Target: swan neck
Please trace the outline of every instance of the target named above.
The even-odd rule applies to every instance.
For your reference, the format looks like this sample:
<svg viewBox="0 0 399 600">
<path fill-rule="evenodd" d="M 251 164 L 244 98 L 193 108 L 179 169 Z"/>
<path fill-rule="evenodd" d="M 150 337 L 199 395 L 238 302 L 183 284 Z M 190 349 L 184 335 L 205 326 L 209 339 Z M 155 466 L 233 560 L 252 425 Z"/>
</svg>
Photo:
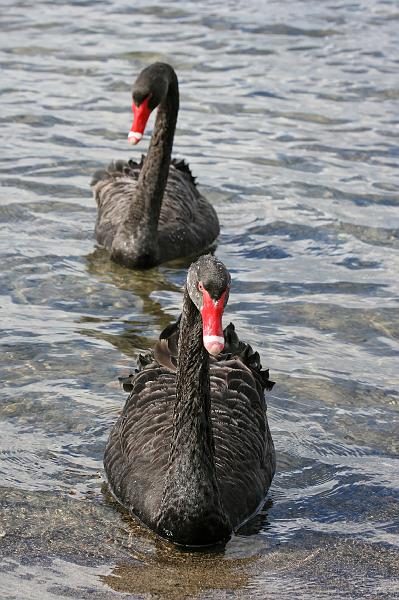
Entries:
<svg viewBox="0 0 399 600">
<path fill-rule="evenodd" d="M 169 85 L 166 97 L 158 106 L 155 124 L 148 151 L 141 169 L 135 194 L 135 200 L 132 212 L 141 216 L 138 226 L 141 231 L 145 230 L 151 245 L 156 244 L 158 224 L 162 201 L 167 181 L 179 106 L 179 94 L 177 77 L 172 68 L 169 73 Z"/>
<path fill-rule="evenodd" d="M 209 367 L 209 355 L 203 344 L 203 335 L 201 315 L 191 300 L 186 289 L 184 296 L 183 309 L 180 329 L 176 386 L 176 402 L 174 414 L 174 441 L 179 440 L 179 451 L 182 443 L 192 445 L 196 450 L 196 458 L 207 462 L 210 469 L 214 472 L 214 447 L 211 420 L 211 413 Z"/>
</svg>

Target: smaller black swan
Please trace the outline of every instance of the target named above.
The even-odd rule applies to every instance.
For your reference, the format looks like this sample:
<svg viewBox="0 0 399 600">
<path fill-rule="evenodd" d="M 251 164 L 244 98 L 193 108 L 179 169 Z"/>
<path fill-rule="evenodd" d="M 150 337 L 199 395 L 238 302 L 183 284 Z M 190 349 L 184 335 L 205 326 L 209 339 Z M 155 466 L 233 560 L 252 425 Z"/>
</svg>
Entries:
<svg viewBox="0 0 399 600">
<path fill-rule="evenodd" d="M 207 254 L 199 258 L 189 269 L 184 295 L 182 313 L 178 322 L 165 329 L 151 354 L 140 358 L 139 372 L 122 380 L 125 390 L 131 392 L 122 413 L 112 430 L 106 447 L 104 462 L 109 485 L 114 495 L 128 510 L 161 536 L 177 544 L 192 546 L 210 545 L 227 540 L 233 532 L 261 508 L 275 471 L 275 452 L 267 421 L 264 391 L 273 387 L 267 371 L 262 371 L 258 354 L 246 343 L 239 341 L 232 324 L 222 331 L 222 316 L 229 294 L 230 276 L 222 262 Z"/>
<path fill-rule="evenodd" d="M 96 172 L 91 183 L 98 208 L 96 227 L 96 236 L 98 243 L 110 251 L 112 260 L 130 268 L 149 267 L 170 260 L 203 252 L 214 243 L 219 233 L 219 223 L 215 210 L 199 192 L 189 168 L 184 161 L 170 161 L 179 105 L 179 93 L 176 73 L 170 65 L 163 63 L 154 63 L 142 71 L 135 82 L 132 93 L 134 118 L 128 140 L 133 144 L 137 144 L 143 136 L 145 127 L 152 110 L 158 107 L 157 116 L 147 156 L 139 164 L 132 160 L 112 162 L 107 169 Z"/>
</svg>

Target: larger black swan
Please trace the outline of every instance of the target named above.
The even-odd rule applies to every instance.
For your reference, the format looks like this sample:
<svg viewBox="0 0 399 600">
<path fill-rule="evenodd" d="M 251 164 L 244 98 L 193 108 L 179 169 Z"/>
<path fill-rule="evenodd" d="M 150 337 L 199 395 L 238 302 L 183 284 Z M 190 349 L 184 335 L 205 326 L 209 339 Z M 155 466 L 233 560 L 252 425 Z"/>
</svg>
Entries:
<svg viewBox="0 0 399 600">
<path fill-rule="evenodd" d="M 189 168 L 184 161 L 170 161 L 179 105 L 179 93 L 176 73 L 170 65 L 163 63 L 154 63 L 141 72 L 132 89 L 134 119 L 128 138 L 132 144 L 137 144 L 142 138 L 147 121 L 152 111 L 158 106 L 157 116 L 147 156 L 138 164 L 132 160 L 112 162 L 107 169 L 96 172 L 91 183 L 98 208 L 96 227 L 96 236 L 98 243 L 110 251 L 112 260 L 131 268 L 148 267 L 170 260 L 203 252 L 214 243 L 219 233 L 219 223 L 215 210 L 199 192 Z"/>
<path fill-rule="evenodd" d="M 177 544 L 189 546 L 206 546 L 227 540 L 232 533 L 261 508 L 275 471 L 275 451 L 267 420 L 264 390 L 273 386 L 266 371 L 262 371 L 258 354 L 246 343 L 239 341 L 232 324 L 222 331 L 222 315 L 229 295 L 230 277 L 223 263 L 209 255 L 199 258 L 189 269 L 184 294 L 182 315 L 178 322 L 164 330 L 152 354 L 142 357 L 139 371 L 123 380 L 124 388 L 130 393 L 122 413 L 111 431 L 105 452 L 104 464 L 110 488 L 114 495 L 128 510 L 161 536 Z"/>
</svg>

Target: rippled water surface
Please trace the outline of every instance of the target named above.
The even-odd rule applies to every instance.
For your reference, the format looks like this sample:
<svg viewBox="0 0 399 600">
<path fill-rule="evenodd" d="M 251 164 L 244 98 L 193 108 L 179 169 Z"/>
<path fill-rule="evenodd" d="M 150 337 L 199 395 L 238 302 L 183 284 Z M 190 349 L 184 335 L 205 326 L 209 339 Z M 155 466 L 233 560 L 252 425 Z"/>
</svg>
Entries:
<svg viewBox="0 0 399 600">
<path fill-rule="evenodd" d="M 200 598 L 291 599 L 394 598 L 398 591 L 398 470 L 399 230 L 398 5 L 395 0 L 326 1 L 312 0 L 143 1 L 111 0 L 49 1 L 1 0 L 1 163 L 0 244 L 2 329 L 0 431 L 0 598 L 53 600 L 63 598 Z M 95 207 L 88 188 L 92 171 L 114 158 L 138 157 L 147 147 L 149 135 L 137 149 L 130 149 L 125 140 L 131 123 L 130 86 L 139 71 L 154 60 L 171 61 L 180 76 L 181 101 L 174 154 L 187 158 L 203 190 L 218 210 L 222 227 L 218 255 L 232 271 L 233 285 L 225 320 L 233 319 L 241 336 L 257 347 L 277 384 L 269 398 L 269 417 L 278 455 L 278 470 L 264 511 L 218 554 L 179 553 L 127 518 L 103 492 L 102 454 L 107 435 L 126 398 L 115 379 L 130 370 L 138 353 L 150 347 L 161 330 L 178 314 L 187 263 L 168 265 L 146 272 L 131 272 L 113 264 L 94 242 Z"/>
</svg>

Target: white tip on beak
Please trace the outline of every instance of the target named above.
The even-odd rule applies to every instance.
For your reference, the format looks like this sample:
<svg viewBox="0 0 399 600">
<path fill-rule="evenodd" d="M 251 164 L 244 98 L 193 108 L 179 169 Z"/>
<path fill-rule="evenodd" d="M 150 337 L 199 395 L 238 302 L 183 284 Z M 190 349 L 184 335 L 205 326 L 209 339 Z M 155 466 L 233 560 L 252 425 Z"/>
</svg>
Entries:
<svg viewBox="0 0 399 600">
<path fill-rule="evenodd" d="M 204 335 L 203 338 L 204 345 L 206 349 L 211 355 L 216 356 L 222 351 L 224 347 L 225 341 L 223 336 L 209 335 Z"/>
<path fill-rule="evenodd" d="M 142 138 L 143 136 L 143 134 L 138 132 L 130 131 L 128 135 L 128 142 L 133 145 L 137 144 Z"/>
</svg>

